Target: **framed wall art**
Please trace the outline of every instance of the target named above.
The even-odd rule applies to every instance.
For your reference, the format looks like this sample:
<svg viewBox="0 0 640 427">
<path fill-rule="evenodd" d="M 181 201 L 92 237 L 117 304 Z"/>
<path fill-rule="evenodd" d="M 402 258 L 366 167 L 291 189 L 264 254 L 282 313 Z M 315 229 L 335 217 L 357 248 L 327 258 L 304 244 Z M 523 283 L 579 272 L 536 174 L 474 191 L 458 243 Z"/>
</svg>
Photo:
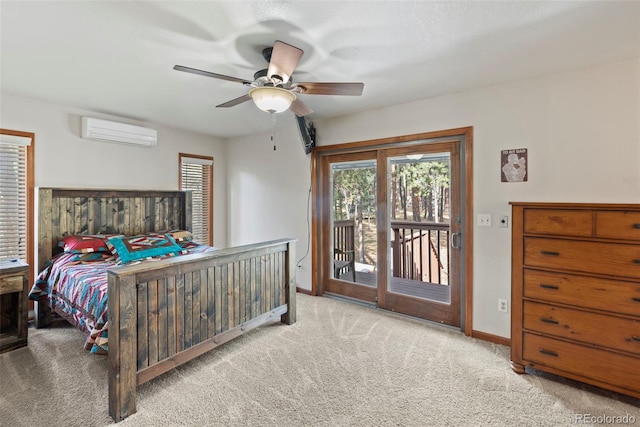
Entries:
<svg viewBox="0 0 640 427">
<path fill-rule="evenodd" d="M 501 151 L 501 182 L 526 182 L 528 179 L 528 169 L 527 165 L 528 161 L 527 150 L 526 148 L 521 148 L 519 149 L 510 149 Z"/>
</svg>

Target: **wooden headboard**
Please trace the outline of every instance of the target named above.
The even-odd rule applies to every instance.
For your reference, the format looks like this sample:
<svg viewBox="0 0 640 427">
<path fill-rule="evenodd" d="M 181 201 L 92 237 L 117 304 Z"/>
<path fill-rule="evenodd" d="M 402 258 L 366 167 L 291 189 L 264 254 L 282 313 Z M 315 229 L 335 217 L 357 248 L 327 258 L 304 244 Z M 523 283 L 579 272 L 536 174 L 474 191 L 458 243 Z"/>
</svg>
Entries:
<svg viewBox="0 0 640 427">
<path fill-rule="evenodd" d="M 191 193 L 187 191 L 144 191 L 87 189 L 38 188 L 38 271 L 42 270 L 45 264 L 56 251 L 58 243 L 64 236 L 83 234 L 112 234 L 134 235 L 158 230 L 177 229 L 191 230 Z"/>
</svg>

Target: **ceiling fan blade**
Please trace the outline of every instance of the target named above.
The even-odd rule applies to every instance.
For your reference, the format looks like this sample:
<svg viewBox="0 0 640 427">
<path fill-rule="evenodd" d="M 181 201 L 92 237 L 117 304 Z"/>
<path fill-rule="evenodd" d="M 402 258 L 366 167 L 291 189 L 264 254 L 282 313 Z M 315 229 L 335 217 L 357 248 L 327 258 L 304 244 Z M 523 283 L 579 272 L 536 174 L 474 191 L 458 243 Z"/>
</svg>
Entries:
<svg viewBox="0 0 640 427">
<path fill-rule="evenodd" d="M 252 82 L 247 80 L 215 73 L 179 65 L 176 65 L 172 68 L 175 70 L 186 72 L 199 75 L 235 82 L 238 82 L 244 84 L 251 84 Z"/>
<path fill-rule="evenodd" d="M 270 79 L 274 75 L 281 77 L 283 82 L 285 83 L 289 81 L 292 74 L 304 52 L 301 49 L 278 40 L 276 40 L 273 47 L 267 75 Z"/>
<path fill-rule="evenodd" d="M 335 95 L 358 96 L 362 94 L 364 87 L 364 83 L 329 83 L 307 82 L 298 82 L 293 85 L 292 89 L 296 92 L 312 95 Z"/>
<path fill-rule="evenodd" d="M 234 106 L 242 103 L 252 99 L 248 94 L 246 94 L 242 96 L 231 100 L 224 103 L 216 106 L 216 107 L 225 108 Z"/>
<path fill-rule="evenodd" d="M 299 99 L 297 99 L 291 103 L 290 109 L 296 116 L 301 117 L 305 116 L 309 114 L 313 113 L 313 110 L 307 105 Z"/>
</svg>

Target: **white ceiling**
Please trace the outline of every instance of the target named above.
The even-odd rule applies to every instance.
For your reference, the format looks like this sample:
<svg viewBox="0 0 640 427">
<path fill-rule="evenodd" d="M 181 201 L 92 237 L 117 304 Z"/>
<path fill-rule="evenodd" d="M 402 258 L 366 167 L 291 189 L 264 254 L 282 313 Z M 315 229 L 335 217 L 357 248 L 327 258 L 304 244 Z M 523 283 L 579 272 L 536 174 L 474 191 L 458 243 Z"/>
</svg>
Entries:
<svg viewBox="0 0 640 427">
<path fill-rule="evenodd" d="M 172 67 L 177 64 L 251 80 L 254 72 L 267 66 L 260 52 L 278 39 L 301 48 L 305 52 L 293 77 L 295 81 L 364 82 L 365 86 L 362 97 L 301 95 L 301 99 L 315 110 L 310 119 L 333 117 L 485 86 L 610 61 L 640 57 L 640 1 L 600 1 L 296 1 L 75 1 L 37 2 L 1 0 L 0 5 L 0 87 L 2 91 L 140 121 L 153 122 L 223 137 L 248 134 L 270 129 L 271 119 L 249 102 L 225 110 L 214 106 L 242 95 L 248 90 L 241 84 L 174 71 Z"/>
</svg>

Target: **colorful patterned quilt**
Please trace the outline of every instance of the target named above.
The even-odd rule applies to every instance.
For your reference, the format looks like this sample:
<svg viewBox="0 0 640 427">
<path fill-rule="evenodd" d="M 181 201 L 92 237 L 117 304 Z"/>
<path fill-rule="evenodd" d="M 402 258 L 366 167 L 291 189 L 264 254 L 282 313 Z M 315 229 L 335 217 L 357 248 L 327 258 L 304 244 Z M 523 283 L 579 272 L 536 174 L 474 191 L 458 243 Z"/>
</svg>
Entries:
<svg viewBox="0 0 640 427">
<path fill-rule="evenodd" d="M 80 330 L 85 331 L 88 335 L 84 348 L 94 354 L 107 354 L 108 350 L 107 270 L 117 266 L 115 259 L 111 254 L 103 252 L 79 254 L 63 252 L 50 260 L 37 278 L 29 294 L 30 299 L 38 301 L 46 301 L 51 308 Z M 189 254 L 207 252 L 217 249 L 209 246 L 200 245 L 191 242 L 187 250 Z M 153 259 L 139 262 L 155 262 Z"/>
</svg>

